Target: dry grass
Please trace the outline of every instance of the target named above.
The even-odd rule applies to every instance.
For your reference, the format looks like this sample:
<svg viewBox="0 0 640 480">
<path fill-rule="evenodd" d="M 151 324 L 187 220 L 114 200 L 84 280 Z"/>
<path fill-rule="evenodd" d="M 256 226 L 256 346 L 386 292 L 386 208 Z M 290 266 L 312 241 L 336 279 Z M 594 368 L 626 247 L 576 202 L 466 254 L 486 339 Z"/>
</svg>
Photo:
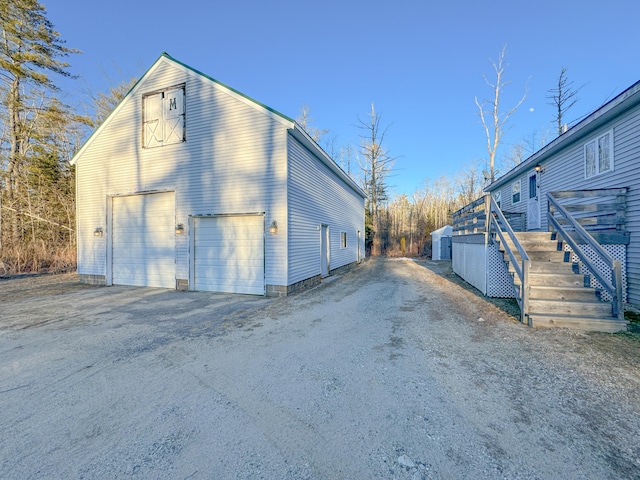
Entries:
<svg viewBox="0 0 640 480">
<path fill-rule="evenodd" d="M 41 273 L 66 272 L 75 270 L 76 266 L 76 251 L 75 247 L 67 246 L 63 247 L 55 245 L 49 245 L 42 240 L 34 241 L 26 244 L 17 246 L 3 246 L 2 255 L 0 259 L 0 276 L 14 275 L 28 273 Z"/>
</svg>

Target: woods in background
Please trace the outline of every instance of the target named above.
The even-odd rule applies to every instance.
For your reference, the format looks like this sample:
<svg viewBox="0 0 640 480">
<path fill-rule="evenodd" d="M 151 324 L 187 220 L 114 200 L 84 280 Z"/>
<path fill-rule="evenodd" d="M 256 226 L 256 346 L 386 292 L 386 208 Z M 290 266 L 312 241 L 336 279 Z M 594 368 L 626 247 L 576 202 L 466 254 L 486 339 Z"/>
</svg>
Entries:
<svg viewBox="0 0 640 480">
<path fill-rule="evenodd" d="M 74 174 L 69 162 L 84 134 L 83 129 L 87 121 L 76 114 L 57 97 L 58 91 L 54 78 L 70 77 L 65 57 L 79 52 L 64 46 L 64 42 L 46 17 L 44 7 L 33 0 L 0 0 L 0 27 L 2 35 L 0 46 L 0 163 L 2 176 L 0 180 L 0 272 L 38 271 L 51 268 L 59 270 L 75 266 L 74 197 Z"/>
</svg>

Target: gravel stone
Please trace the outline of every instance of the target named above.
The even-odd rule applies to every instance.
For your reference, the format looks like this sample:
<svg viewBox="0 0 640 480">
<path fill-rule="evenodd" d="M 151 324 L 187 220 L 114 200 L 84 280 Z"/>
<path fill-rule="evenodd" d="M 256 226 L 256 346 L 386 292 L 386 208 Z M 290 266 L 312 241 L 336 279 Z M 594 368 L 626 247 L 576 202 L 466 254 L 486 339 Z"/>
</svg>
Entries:
<svg viewBox="0 0 640 480">
<path fill-rule="evenodd" d="M 79 284 L 74 274 L 0 279 L 0 476 L 3 480 L 59 478 L 123 478 L 360 479 L 640 479 L 640 334 L 586 334 L 563 330 L 534 330 L 517 322 L 513 301 L 486 299 L 451 272 L 450 262 L 414 261 L 407 259 L 369 259 L 358 267 L 312 289 L 282 299 L 132 287 L 92 287 Z"/>
</svg>

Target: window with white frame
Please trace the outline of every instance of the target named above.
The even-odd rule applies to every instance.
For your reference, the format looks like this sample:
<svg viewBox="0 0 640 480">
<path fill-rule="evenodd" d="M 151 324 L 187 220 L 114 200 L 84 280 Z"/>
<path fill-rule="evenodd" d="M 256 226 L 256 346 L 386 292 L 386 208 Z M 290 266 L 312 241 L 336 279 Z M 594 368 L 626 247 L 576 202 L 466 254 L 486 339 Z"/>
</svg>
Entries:
<svg viewBox="0 0 640 480">
<path fill-rule="evenodd" d="M 347 233 L 345 232 L 341 232 L 340 235 L 340 248 L 347 248 Z"/>
<path fill-rule="evenodd" d="M 497 191 L 493 196 L 494 200 L 498 207 L 499 208 L 501 208 L 501 191 Z"/>
<path fill-rule="evenodd" d="M 515 204 L 520 202 L 521 198 L 521 182 L 519 179 L 518 181 L 512 184 L 512 204 Z"/>
<path fill-rule="evenodd" d="M 584 149 L 585 173 L 585 178 L 589 178 L 595 176 L 608 172 L 613 171 L 613 132 L 610 131 L 585 144 Z"/>
<path fill-rule="evenodd" d="M 143 147 L 148 148 L 183 142 L 186 138 L 185 123 L 185 85 L 179 85 L 163 90 L 143 95 Z"/>
</svg>

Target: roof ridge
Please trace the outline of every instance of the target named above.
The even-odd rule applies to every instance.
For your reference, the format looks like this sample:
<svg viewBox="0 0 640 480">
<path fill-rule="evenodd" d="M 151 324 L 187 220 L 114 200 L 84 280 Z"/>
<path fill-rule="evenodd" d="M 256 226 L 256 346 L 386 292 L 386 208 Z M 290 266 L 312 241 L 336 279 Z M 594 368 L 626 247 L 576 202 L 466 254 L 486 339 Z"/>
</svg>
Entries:
<svg viewBox="0 0 640 480">
<path fill-rule="evenodd" d="M 164 57 L 217 84 L 227 89 L 261 107 L 277 115 L 290 122 L 295 122 L 293 119 L 277 110 L 270 107 L 265 104 L 260 102 L 246 94 L 232 87 L 225 83 L 220 81 L 201 71 L 177 59 L 166 52 L 162 52 L 160 58 Z"/>
</svg>

